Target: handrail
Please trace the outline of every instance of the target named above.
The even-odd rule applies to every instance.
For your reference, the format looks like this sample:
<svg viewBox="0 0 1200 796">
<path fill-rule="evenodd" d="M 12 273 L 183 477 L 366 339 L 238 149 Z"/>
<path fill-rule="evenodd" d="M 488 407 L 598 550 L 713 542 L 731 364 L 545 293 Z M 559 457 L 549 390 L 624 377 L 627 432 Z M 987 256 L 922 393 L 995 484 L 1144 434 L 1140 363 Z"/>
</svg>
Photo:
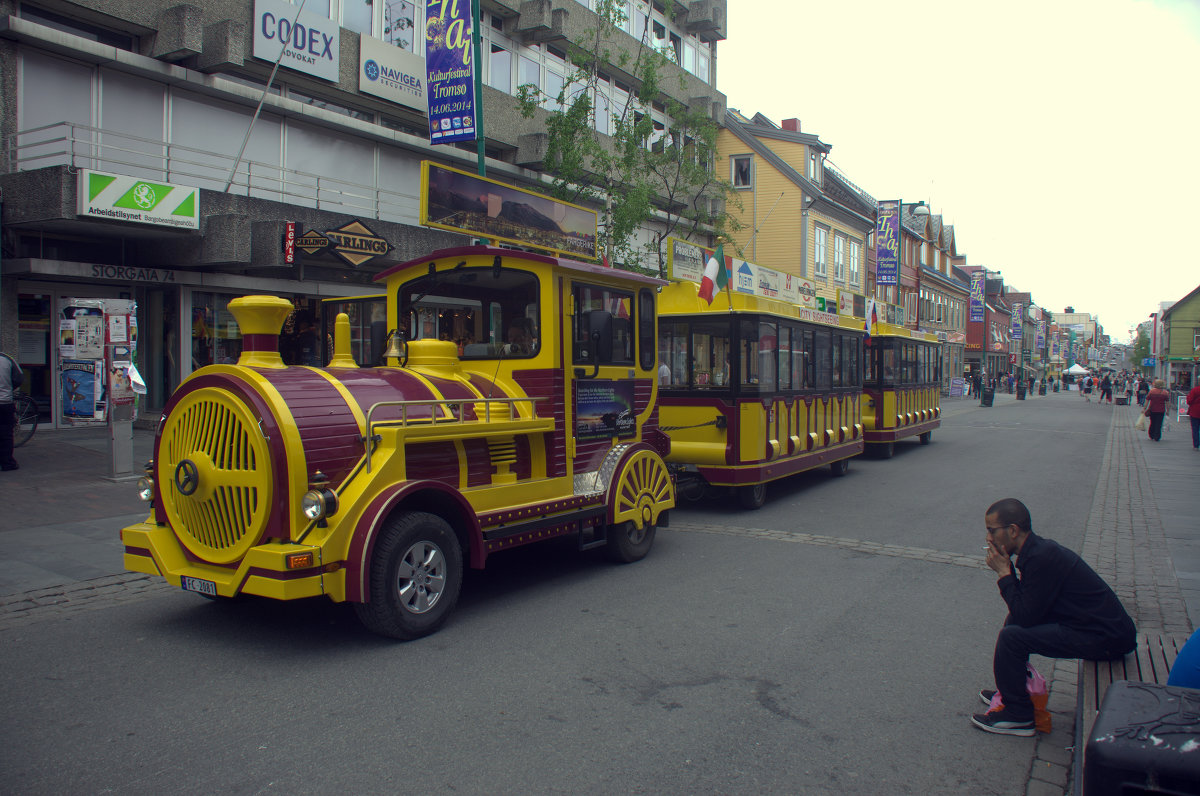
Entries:
<svg viewBox="0 0 1200 796">
<path fill-rule="evenodd" d="M 9 172 L 56 165 L 112 171 L 127 171 L 136 177 L 139 171 L 146 179 L 208 183 L 221 191 L 233 159 L 231 155 L 71 122 L 64 121 L 21 130 L 9 136 L 6 151 Z M 309 205 L 319 209 L 325 207 L 356 211 L 376 219 L 402 221 L 406 218 L 401 209 L 419 200 L 417 194 L 386 189 L 376 174 L 373 184 L 362 184 L 269 163 L 243 159 L 237 169 L 231 193 Z"/>
<path fill-rule="evenodd" d="M 434 399 L 376 402 L 370 406 L 367 413 L 363 441 L 367 473 L 371 472 L 371 457 L 373 445 L 377 440 L 374 429 L 393 425 L 407 427 L 410 423 L 408 408 L 427 407 L 444 409 L 445 416 L 439 418 L 436 411 L 431 411 L 429 417 L 418 419 L 423 425 L 427 422 L 430 426 L 464 424 L 466 420 L 463 404 L 484 405 L 484 423 L 492 423 L 492 405 L 504 405 L 508 407 L 504 420 L 517 417 L 517 404 L 529 403 L 529 416 L 520 419 L 536 419 L 534 403 L 547 399 L 538 397 L 475 397 L 459 399 Z M 376 410 L 387 407 L 401 407 L 400 419 L 372 420 Z"/>
</svg>

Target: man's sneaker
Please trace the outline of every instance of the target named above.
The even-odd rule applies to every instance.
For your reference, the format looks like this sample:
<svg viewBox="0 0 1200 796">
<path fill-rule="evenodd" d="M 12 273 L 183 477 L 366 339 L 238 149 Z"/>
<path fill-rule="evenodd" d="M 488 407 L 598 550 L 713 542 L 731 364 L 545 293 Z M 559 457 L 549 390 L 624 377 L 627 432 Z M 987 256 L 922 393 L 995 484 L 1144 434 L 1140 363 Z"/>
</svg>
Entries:
<svg viewBox="0 0 1200 796">
<path fill-rule="evenodd" d="M 983 704 L 990 706 L 992 699 L 997 692 L 996 690 L 990 689 L 984 689 L 979 692 L 979 696 Z"/>
<path fill-rule="evenodd" d="M 1036 736 L 1036 728 L 1033 718 L 1022 720 L 1015 720 L 1006 708 L 983 714 L 974 714 L 971 720 L 974 725 L 985 731 L 1000 734 L 1028 737 Z"/>
</svg>

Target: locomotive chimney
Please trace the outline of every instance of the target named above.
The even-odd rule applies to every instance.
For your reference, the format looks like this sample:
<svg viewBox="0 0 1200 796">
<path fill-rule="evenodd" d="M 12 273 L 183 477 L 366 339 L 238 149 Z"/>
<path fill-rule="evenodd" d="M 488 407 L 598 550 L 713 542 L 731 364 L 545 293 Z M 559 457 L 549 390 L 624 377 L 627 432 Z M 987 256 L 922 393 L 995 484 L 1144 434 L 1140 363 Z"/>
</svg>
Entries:
<svg viewBox="0 0 1200 796">
<path fill-rule="evenodd" d="M 291 302 L 280 297 L 259 295 L 240 297 L 229 302 L 229 308 L 241 330 L 243 348 L 237 364 L 247 366 L 270 368 L 285 368 L 279 350 L 279 334 L 285 321 L 294 308 Z"/>
</svg>

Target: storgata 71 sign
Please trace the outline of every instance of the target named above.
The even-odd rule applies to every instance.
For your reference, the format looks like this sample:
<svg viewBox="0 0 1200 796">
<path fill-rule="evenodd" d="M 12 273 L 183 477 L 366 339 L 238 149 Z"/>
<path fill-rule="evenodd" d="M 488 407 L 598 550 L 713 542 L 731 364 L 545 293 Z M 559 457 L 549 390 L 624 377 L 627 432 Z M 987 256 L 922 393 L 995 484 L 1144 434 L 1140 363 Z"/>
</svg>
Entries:
<svg viewBox="0 0 1200 796">
<path fill-rule="evenodd" d="M 79 215 L 97 218 L 198 230 L 198 188 L 84 169 L 79 171 L 77 186 Z"/>
</svg>

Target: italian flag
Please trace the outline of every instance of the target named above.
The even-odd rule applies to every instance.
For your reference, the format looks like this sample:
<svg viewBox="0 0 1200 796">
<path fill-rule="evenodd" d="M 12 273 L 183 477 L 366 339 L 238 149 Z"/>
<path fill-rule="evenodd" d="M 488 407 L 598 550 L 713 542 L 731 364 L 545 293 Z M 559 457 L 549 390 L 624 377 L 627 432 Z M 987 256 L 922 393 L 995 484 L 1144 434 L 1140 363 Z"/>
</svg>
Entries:
<svg viewBox="0 0 1200 796">
<path fill-rule="evenodd" d="M 715 292 L 724 288 L 728 281 L 728 273 L 723 252 L 723 245 L 719 244 L 714 253 L 709 259 L 706 264 L 698 295 L 711 306 Z"/>
</svg>

